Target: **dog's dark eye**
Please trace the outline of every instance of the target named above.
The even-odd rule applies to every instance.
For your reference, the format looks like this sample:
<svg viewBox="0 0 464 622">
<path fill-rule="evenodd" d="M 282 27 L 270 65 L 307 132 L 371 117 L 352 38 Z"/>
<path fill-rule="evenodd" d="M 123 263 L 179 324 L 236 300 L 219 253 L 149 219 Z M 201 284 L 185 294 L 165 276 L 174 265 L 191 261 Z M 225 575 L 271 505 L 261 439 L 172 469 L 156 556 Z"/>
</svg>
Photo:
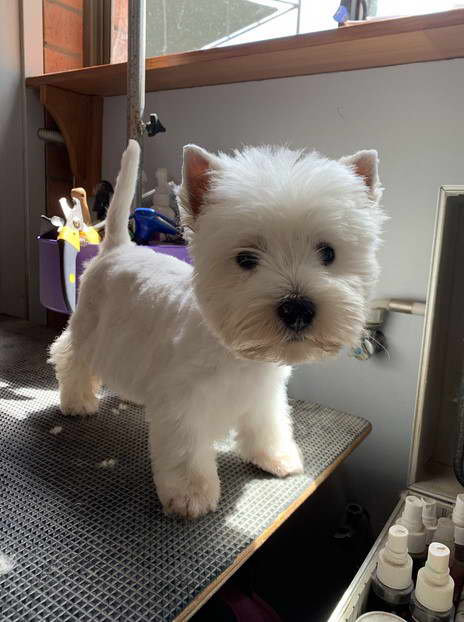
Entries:
<svg viewBox="0 0 464 622">
<path fill-rule="evenodd" d="M 250 270 L 256 267 L 259 261 L 258 256 L 252 252 L 246 251 L 242 251 L 237 254 L 236 259 L 237 264 L 244 270 Z"/>
<path fill-rule="evenodd" d="M 332 264 L 335 259 L 335 252 L 332 247 L 325 243 L 320 243 L 317 248 L 318 253 L 321 260 L 324 265 L 328 265 Z"/>
</svg>

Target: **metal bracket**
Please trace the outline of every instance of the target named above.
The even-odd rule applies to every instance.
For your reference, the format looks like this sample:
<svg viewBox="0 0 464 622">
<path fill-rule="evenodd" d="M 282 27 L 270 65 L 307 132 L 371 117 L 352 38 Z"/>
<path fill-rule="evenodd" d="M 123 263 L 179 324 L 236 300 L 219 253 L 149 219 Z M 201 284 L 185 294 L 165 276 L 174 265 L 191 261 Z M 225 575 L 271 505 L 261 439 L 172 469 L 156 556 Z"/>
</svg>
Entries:
<svg viewBox="0 0 464 622">
<path fill-rule="evenodd" d="M 149 137 L 152 137 L 159 133 L 163 133 L 166 132 L 166 128 L 163 125 L 159 119 L 158 115 L 155 112 L 150 115 L 150 121 L 144 125 L 146 131 Z"/>
</svg>

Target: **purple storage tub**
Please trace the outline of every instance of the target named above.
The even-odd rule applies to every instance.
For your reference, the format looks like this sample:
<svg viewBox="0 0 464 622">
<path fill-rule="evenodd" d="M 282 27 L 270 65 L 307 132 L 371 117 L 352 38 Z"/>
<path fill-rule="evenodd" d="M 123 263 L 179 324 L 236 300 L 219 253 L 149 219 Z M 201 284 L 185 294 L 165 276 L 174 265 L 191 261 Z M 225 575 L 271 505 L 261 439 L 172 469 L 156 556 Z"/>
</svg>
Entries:
<svg viewBox="0 0 464 622">
<path fill-rule="evenodd" d="M 39 267 L 40 289 L 40 301 L 43 306 L 51 310 L 67 314 L 67 310 L 62 290 L 60 271 L 60 256 L 57 241 L 54 239 L 48 239 L 44 237 L 38 237 L 39 249 Z M 170 244 L 160 244 L 147 247 L 154 251 L 173 256 L 181 260 L 191 263 L 187 248 L 186 246 Z M 76 264 L 76 274 L 79 284 L 79 278 L 83 271 L 86 263 L 98 253 L 98 245 L 85 245 L 77 255 Z"/>
</svg>

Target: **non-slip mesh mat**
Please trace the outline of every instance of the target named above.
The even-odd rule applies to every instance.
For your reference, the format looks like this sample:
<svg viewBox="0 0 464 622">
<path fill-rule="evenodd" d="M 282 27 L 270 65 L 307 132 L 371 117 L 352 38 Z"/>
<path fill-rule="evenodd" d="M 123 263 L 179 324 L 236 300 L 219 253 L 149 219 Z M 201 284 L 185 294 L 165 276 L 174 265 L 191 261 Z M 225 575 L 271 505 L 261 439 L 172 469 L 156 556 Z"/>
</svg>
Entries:
<svg viewBox="0 0 464 622">
<path fill-rule="evenodd" d="M 132 405 L 120 410 L 120 399 L 106 393 L 96 416 L 83 419 L 63 417 L 59 414 L 57 388 L 51 367 L 46 364 L 46 348 L 54 333 L 22 322 L 0 320 L 0 551 L 14 559 L 15 568 L 0 578 L 0 618 L 1 622 L 108 621 L 171 621 L 238 557 L 328 466 L 367 431 L 368 423 L 363 419 L 314 404 L 294 402 L 295 435 L 305 458 L 306 474 L 281 481 L 242 462 L 224 447 L 218 459 L 222 493 L 218 511 L 191 523 L 163 516 L 151 479 L 146 426 L 140 409 Z"/>
</svg>

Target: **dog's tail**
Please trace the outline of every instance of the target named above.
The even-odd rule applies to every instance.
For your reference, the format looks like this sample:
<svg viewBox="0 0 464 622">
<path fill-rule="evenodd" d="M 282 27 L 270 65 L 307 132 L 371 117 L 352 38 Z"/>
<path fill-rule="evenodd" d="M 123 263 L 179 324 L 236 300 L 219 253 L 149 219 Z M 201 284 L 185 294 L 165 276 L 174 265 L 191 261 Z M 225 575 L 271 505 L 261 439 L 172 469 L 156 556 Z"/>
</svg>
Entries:
<svg viewBox="0 0 464 622">
<path fill-rule="evenodd" d="M 105 226 L 105 237 L 101 247 L 102 252 L 110 250 L 118 246 L 126 244 L 130 242 L 130 237 L 128 231 L 128 221 L 130 213 L 130 206 L 135 192 L 135 188 L 138 174 L 140 155 L 140 147 L 137 141 L 130 139 L 127 148 L 122 156 L 121 167 L 118 177 L 113 197 L 107 214 Z"/>
</svg>

